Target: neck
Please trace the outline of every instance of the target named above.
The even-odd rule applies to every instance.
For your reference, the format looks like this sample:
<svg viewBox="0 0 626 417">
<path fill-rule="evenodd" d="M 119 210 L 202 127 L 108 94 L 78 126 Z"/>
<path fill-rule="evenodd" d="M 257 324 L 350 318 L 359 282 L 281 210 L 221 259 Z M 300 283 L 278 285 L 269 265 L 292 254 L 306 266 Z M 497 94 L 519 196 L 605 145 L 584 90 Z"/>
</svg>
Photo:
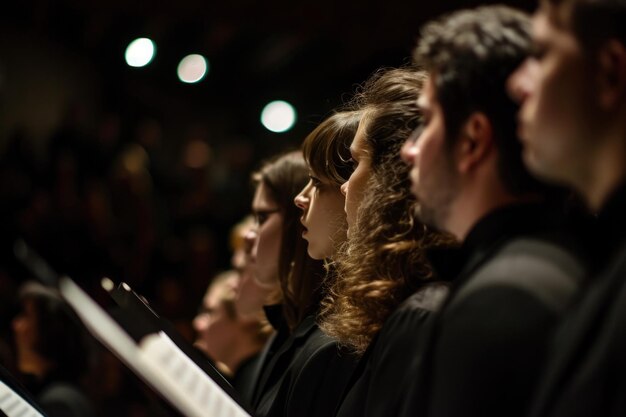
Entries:
<svg viewBox="0 0 626 417">
<path fill-rule="evenodd" d="M 496 175 L 487 175 L 482 178 L 472 183 L 467 183 L 462 189 L 455 203 L 452 207 L 449 224 L 447 231 L 451 232 L 460 242 L 464 241 L 471 229 L 484 217 L 490 213 L 500 208 L 515 204 L 529 203 L 538 200 L 538 197 L 534 195 L 520 196 L 514 195 L 507 191 L 503 184 Z M 492 173 L 496 173 L 495 169 Z"/>
<path fill-rule="evenodd" d="M 263 346 L 250 340 L 238 340 L 223 356 L 222 360 L 220 361 L 228 370 L 231 376 L 235 374 L 243 362 L 261 350 Z"/>
<path fill-rule="evenodd" d="M 626 178 L 626 151 L 623 139 L 616 138 L 612 140 L 607 140 L 606 145 L 599 149 L 594 158 L 592 169 L 592 174 L 587 182 L 583 186 L 583 192 L 586 197 L 591 208 L 595 211 L 599 211 L 605 204 L 607 199 L 610 195 Z"/>
<path fill-rule="evenodd" d="M 17 365 L 20 372 L 33 375 L 40 379 L 44 378 L 46 374 L 48 374 L 52 368 L 52 363 L 45 359 L 35 352 L 31 351 L 27 351 L 25 352 L 20 352 L 18 356 Z"/>
</svg>

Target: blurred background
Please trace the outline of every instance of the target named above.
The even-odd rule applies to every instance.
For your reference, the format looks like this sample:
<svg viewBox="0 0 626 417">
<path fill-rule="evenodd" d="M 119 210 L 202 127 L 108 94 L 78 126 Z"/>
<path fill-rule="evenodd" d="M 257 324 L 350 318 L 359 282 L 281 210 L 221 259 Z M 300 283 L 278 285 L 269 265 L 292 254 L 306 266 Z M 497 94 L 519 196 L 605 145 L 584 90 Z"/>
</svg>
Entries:
<svg viewBox="0 0 626 417">
<path fill-rule="evenodd" d="M 421 24 L 447 11 L 485 3 L 466 0 L 419 1 L 253 0 L 208 1 L 192 0 L 141 2 L 114 0 L 25 0 L 3 4 L 0 22 L 0 309 L 3 362 L 11 361 L 11 321 L 16 312 L 16 290 L 30 275 L 14 260 L 12 246 L 18 236 L 28 242 L 59 272 L 71 275 L 105 305 L 111 302 L 96 291 L 102 276 L 129 283 L 192 340 L 191 322 L 210 279 L 230 263 L 229 229 L 248 212 L 251 198 L 250 174 L 265 158 L 281 150 L 297 148 L 308 132 L 335 108 L 348 100 L 357 87 L 378 67 L 408 64 Z M 531 11 L 535 0 L 504 2 Z M 144 415 L 142 404 L 117 415 Z M 279 99 L 281 104 L 261 115 L 266 105 Z"/>
</svg>

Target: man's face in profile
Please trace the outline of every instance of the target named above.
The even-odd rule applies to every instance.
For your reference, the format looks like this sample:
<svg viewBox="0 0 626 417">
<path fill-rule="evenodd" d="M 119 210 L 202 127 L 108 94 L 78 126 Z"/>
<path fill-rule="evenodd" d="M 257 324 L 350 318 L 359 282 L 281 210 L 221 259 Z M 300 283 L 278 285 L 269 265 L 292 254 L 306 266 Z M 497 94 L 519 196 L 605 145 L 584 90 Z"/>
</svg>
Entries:
<svg viewBox="0 0 626 417">
<path fill-rule="evenodd" d="M 529 169 L 538 176 L 554 181 L 567 183 L 571 185 L 580 185 L 581 177 L 586 175 L 585 160 L 593 143 L 592 120 L 593 116 L 591 91 L 593 82 L 589 75 L 590 71 L 581 47 L 570 27 L 569 4 L 551 5 L 544 0 L 533 18 L 533 36 L 534 50 L 532 54 L 508 80 L 509 91 L 521 104 L 519 116 L 519 134 L 524 146 L 524 160 Z"/>
<path fill-rule="evenodd" d="M 446 146 L 446 133 L 443 108 L 437 98 L 435 81 L 435 75 L 430 74 L 424 85 L 417 103 L 423 118 L 422 126 L 415 136 L 409 139 L 403 147 L 401 154 L 404 161 L 411 165 L 410 177 L 411 181 L 411 190 L 418 200 L 418 215 L 424 223 L 439 229 L 449 231 L 450 216 L 451 208 L 458 194 L 458 179 L 450 153 Z"/>
</svg>

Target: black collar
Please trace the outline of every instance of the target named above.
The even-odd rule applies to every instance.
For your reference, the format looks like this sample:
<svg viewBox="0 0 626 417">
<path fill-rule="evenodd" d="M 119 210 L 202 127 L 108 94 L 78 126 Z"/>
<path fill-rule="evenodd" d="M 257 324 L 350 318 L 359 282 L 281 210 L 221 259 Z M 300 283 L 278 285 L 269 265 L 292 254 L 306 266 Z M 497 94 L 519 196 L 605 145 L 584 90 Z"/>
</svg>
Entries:
<svg viewBox="0 0 626 417">
<path fill-rule="evenodd" d="M 471 229 L 462 245 L 464 249 L 470 252 L 492 245 L 503 238 L 520 234 L 530 233 L 543 230 L 547 227 L 560 222 L 557 214 L 553 207 L 548 204 L 536 203 L 526 203 L 524 204 L 512 204 L 492 211 L 479 220 Z"/>
<path fill-rule="evenodd" d="M 263 306 L 264 311 L 269 323 L 270 323 L 275 330 L 279 330 L 286 326 L 286 321 L 284 315 L 283 308 L 283 304 L 275 304 Z"/>
<path fill-rule="evenodd" d="M 598 217 L 601 231 L 600 238 L 607 240 L 608 247 L 613 248 L 615 247 L 626 238 L 626 182 L 615 189 L 600 212 Z"/>
<path fill-rule="evenodd" d="M 552 229 L 558 224 L 563 223 L 554 207 L 544 203 L 526 203 L 509 205 L 492 211 L 479 220 L 471 229 L 463 243 L 460 247 L 429 249 L 426 254 L 439 280 L 450 281 L 456 280 L 468 267 L 472 260 L 482 258 L 499 246 L 499 242 L 505 241 L 509 238 L 517 235 Z"/>
</svg>

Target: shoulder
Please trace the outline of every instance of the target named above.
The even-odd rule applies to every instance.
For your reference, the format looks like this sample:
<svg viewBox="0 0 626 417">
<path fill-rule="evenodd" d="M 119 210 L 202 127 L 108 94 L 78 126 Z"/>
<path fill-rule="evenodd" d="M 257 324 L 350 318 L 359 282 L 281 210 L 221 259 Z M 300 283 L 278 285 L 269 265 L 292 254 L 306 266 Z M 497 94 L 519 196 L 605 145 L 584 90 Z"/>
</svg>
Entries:
<svg viewBox="0 0 626 417">
<path fill-rule="evenodd" d="M 357 364 L 357 358 L 347 350 L 341 348 L 336 341 L 323 333 L 321 329 L 317 328 L 307 336 L 307 341 L 294 364 L 294 372 L 285 404 L 285 415 L 312 416 L 331 415 L 338 405 L 341 396 Z"/>
<path fill-rule="evenodd" d="M 93 415 L 94 411 L 87 397 L 75 385 L 61 382 L 56 383 L 52 383 L 40 393 L 39 400 L 44 408 L 52 414 L 72 416 L 84 416 Z"/>
<path fill-rule="evenodd" d="M 432 282 L 423 286 L 410 296 L 395 309 L 385 322 L 380 332 L 379 338 L 384 339 L 402 337 L 409 334 L 413 338 L 415 334 L 415 329 L 419 328 L 431 317 L 433 313 L 439 310 L 446 298 L 449 292 L 449 288 L 447 284 L 442 282 Z"/>
<path fill-rule="evenodd" d="M 585 276 L 586 271 L 584 265 L 578 257 L 564 246 L 549 240 L 533 237 L 521 237 L 508 241 L 468 279 L 462 287 L 458 289 L 451 304 L 457 304 L 462 302 L 467 298 L 486 291 L 491 292 L 501 290 L 507 292 L 520 292 L 536 300 L 541 304 L 551 309 L 560 311 L 566 307 Z"/>
<path fill-rule="evenodd" d="M 320 368 L 320 364 L 332 362 L 344 362 L 351 363 L 355 361 L 354 357 L 345 349 L 341 347 L 335 339 L 325 334 L 314 321 L 306 320 L 310 323 L 305 326 L 305 331 L 301 332 L 298 337 L 298 349 L 291 366 L 298 374 L 304 371 L 311 372 L 322 373 L 327 371 L 327 369 Z"/>
</svg>

